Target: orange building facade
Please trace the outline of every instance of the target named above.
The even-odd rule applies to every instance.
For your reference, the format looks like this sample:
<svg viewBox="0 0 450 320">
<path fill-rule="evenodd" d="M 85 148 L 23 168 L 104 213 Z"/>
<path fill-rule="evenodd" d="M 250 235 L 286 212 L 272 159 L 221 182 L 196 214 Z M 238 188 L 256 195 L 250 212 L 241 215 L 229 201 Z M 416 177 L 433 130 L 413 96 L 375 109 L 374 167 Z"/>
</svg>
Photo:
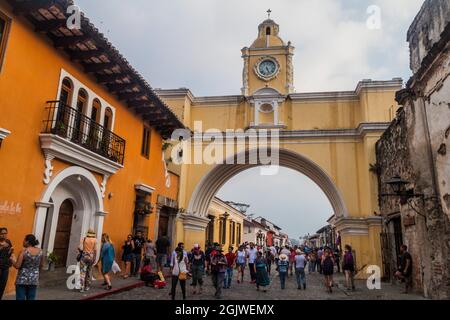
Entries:
<svg viewBox="0 0 450 320">
<path fill-rule="evenodd" d="M 87 229 L 94 229 L 99 240 L 103 232 L 108 233 L 114 243 L 118 261 L 121 253 L 121 244 L 128 234 L 141 229 L 150 240 L 163 233 L 173 237 L 176 231 L 169 224 L 178 207 L 178 175 L 169 171 L 163 150 L 165 139 L 169 138 L 172 131 L 184 126 L 158 97 L 147 83 L 83 15 L 80 29 L 69 29 L 66 25 L 65 11 L 68 1 L 26 2 L 0 0 L 0 227 L 8 227 L 9 237 L 18 253 L 25 235 L 31 233 L 37 236 L 46 255 L 53 251 L 60 259 L 60 266 L 74 264 L 76 260 L 76 249 Z M 15 272 L 11 272 L 7 292 L 13 288 Z"/>
</svg>

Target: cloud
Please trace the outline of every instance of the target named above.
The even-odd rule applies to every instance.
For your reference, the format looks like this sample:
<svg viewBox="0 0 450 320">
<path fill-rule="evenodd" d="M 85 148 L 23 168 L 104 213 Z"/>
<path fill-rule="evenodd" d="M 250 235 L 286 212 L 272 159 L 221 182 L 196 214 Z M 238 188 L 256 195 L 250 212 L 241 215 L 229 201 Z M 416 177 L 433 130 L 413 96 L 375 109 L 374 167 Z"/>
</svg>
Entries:
<svg viewBox="0 0 450 320">
<path fill-rule="evenodd" d="M 408 27 L 424 0 L 374 0 L 370 1 L 328 0 L 317 1 L 301 0 L 285 0 L 276 2 L 267 0 L 231 0 L 225 1 L 203 0 L 189 0 L 154 1 L 140 0 L 129 1 L 115 0 L 77 0 L 78 4 L 97 25 L 149 81 L 153 86 L 166 88 L 189 87 L 197 95 L 211 95 L 238 94 L 241 86 L 242 60 L 240 54 L 240 49 L 251 44 L 257 34 L 257 26 L 266 16 L 265 11 L 269 8 L 273 10 L 272 17 L 280 24 L 281 34 L 285 41 L 291 40 L 297 50 L 294 58 L 296 91 L 353 90 L 358 81 L 365 78 L 376 78 L 409 77 L 407 45 L 405 40 Z M 370 30 L 366 27 L 367 7 L 372 4 L 379 5 L 382 15 L 382 30 Z"/>
</svg>

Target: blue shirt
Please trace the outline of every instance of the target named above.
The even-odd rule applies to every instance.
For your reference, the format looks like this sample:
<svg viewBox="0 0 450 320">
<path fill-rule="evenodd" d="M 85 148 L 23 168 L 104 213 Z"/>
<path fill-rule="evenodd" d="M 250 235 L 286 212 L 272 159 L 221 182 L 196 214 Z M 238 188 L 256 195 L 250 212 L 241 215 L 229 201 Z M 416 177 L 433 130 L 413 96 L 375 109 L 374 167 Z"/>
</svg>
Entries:
<svg viewBox="0 0 450 320">
<path fill-rule="evenodd" d="M 278 271 L 281 273 L 286 273 L 288 270 L 289 264 L 288 260 L 280 260 L 278 263 Z"/>
</svg>

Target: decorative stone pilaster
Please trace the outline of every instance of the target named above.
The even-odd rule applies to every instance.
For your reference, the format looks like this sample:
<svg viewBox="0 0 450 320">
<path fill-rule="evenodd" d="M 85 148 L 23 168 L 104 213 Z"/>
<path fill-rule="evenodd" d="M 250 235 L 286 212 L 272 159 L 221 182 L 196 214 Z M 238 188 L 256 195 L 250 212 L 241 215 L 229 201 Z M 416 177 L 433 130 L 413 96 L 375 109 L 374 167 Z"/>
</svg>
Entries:
<svg viewBox="0 0 450 320">
<path fill-rule="evenodd" d="M 185 232 L 188 230 L 202 231 L 206 231 L 205 230 L 210 220 L 204 217 L 199 216 L 190 214 L 181 214 L 180 217 L 183 221 Z"/>
</svg>

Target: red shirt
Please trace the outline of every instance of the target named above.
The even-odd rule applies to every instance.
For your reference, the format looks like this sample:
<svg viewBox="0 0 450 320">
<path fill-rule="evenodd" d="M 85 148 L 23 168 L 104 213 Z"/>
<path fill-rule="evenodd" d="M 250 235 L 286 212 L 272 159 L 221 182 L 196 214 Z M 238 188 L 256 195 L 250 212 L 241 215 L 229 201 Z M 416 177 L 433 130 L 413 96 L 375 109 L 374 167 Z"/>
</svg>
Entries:
<svg viewBox="0 0 450 320">
<path fill-rule="evenodd" d="M 233 267 L 234 263 L 235 263 L 236 255 L 235 253 L 227 253 L 225 256 L 227 260 L 227 264 L 229 268 Z"/>
</svg>

